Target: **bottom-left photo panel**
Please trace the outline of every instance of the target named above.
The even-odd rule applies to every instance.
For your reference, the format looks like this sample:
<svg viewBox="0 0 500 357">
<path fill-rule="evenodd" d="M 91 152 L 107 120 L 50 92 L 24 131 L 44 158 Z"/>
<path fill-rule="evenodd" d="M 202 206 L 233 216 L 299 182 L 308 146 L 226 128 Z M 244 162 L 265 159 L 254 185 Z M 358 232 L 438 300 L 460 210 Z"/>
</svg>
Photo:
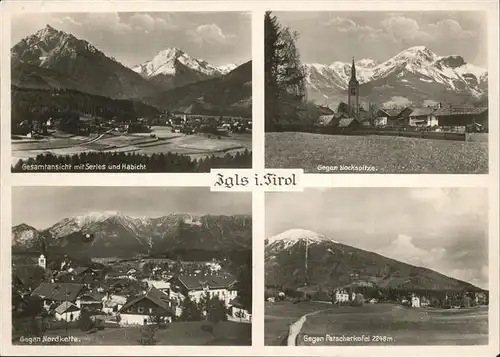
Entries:
<svg viewBox="0 0 500 357">
<path fill-rule="evenodd" d="M 212 192 L 206 187 L 79 187 L 67 186 L 21 187 L 12 187 L 12 272 L 11 276 L 12 298 L 12 345 L 21 345 L 251 345 L 252 297 L 252 195 L 246 192 L 234 193 Z"/>
</svg>

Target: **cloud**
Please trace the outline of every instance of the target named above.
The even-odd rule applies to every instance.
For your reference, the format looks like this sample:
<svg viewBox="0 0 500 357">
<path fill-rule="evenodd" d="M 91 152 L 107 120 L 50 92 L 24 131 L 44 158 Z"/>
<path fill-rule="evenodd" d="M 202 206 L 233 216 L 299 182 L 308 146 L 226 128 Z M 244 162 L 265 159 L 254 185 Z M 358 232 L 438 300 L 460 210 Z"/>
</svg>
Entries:
<svg viewBox="0 0 500 357">
<path fill-rule="evenodd" d="M 400 96 L 395 96 L 390 99 L 390 100 L 383 103 L 383 107 L 385 108 L 402 107 L 411 105 L 412 103 L 408 98 Z"/>
<path fill-rule="evenodd" d="M 427 250 L 417 246 L 413 242 L 413 238 L 404 234 L 399 234 L 393 241 L 386 246 L 377 249 L 376 252 L 387 257 L 395 259 L 413 265 L 427 267 L 429 268 L 435 266 L 436 262 L 442 261 L 446 254 L 446 250 L 442 248 L 434 248 Z"/>
<path fill-rule="evenodd" d="M 417 41 L 428 41 L 432 40 L 432 36 L 422 30 L 416 20 L 403 16 L 394 16 L 394 15 L 384 19 L 381 23 L 381 26 L 394 42 Z"/>
<path fill-rule="evenodd" d="M 206 44 L 222 44 L 226 43 L 231 39 L 235 37 L 233 34 L 228 33 L 224 33 L 218 25 L 213 23 L 209 24 L 204 24 L 199 26 L 194 30 L 189 30 L 187 33 L 190 40 L 195 43 L 200 47 Z"/>
<path fill-rule="evenodd" d="M 98 29 L 99 32 L 107 32 L 111 33 L 115 35 L 123 35 L 128 33 L 134 30 L 132 26 L 121 21 L 121 19 L 118 13 L 88 13 L 85 19 L 85 23 L 92 28 Z"/>
<path fill-rule="evenodd" d="M 462 39 L 472 38 L 472 37 L 476 36 L 476 33 L 477 32 L 463 29 L 461 25 L 457 20 L 453 19 L 446 19 L 433 24 L 427 25 L 426 30 L 435 40 L 439 40 L 447 38 Z"/>
<path fill-rule="evenodd" d="M 439 42 L 444 40 L 457 39 L 465 39 L 475 37 L 477 32 L 463 29 L 460 23 L 455 19 L 450 18 L 441 20 L 435 23 L 426 24 L 420 25 L 415 19 L 404 16 L 392 14 L 381 22 L 381 26 L 394 42 L 398 43 L 409 42 Z"/>
<path fill-rule="evenodd" d="M 365 25 L 361 25 L 357 23 L 351 19 L 344 17 L 337 17 L 332 18 L 326 22 L 326 26 L 332 27 L 338 32 L 348 34 L 346 33 L 357 35 L 360 39 L 371 40 L 378 38 L 381 34 L 381 30 Z"/>
<path fill-rule="evenodd" d="M 82 23 L 79 22 L 74 19 L 70 16 L 65 16 L 60 18 L 58 17 L 54 18 L 53 22 L 63 26 L 66 25 L 80 27 L 82 26 Z"/>
<path fill-rule="evenodd" d="M 161 18 L 155 17 L 145 13 L 137 13 L 131 16 L 129 21 L 138 28 L 148 32 L 158 31 L 165 30 L 173 30 L 178 28 L 178 26 L 172 22 Z"/>
</svg>

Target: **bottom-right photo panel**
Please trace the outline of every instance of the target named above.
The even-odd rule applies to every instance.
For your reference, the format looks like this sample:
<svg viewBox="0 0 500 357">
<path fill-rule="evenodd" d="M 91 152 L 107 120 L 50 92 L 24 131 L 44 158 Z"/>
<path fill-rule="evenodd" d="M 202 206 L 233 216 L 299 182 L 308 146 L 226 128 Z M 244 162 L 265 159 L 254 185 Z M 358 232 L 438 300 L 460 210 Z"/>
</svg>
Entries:
<svg viewBox="0 0 500 357">
<path fill-rule="evenodd" d="M 488 193 L 486 188 L 378 188 L 310 188 L 300 192 L 275 192 L 266 194 L 265 267 L 265 345 L 307 345 L 488 345 L 488 306 L 489 302 L 488 279 Z"/>
</svg>

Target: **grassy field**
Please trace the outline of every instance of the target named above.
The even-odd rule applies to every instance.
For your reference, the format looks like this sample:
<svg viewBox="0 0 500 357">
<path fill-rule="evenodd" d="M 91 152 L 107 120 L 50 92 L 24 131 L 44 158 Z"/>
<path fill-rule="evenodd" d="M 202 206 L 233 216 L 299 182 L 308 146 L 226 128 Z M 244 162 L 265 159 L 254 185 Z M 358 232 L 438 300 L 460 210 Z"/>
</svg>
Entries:
<svg viewBox="0 0 500 357">
<path fill-rule="evenodd" d="M 188 135 L 180 133 L 172 133 L 169 127 L 153 127 L 152 133 L 157 137 L 151 137 L 149 133 L 145 134 L 126 134 L 115 132 L 106 134 L 101 137 L 94 135 L 89 137 L 73 136 L 60 137 L 54 136 L 38 140 L 28 139 L 12 139 L 12 165 L 16 164 L 19 159 L 27 159 L 49 151 L 56 155 L 70 155 L 85 152 L 132 152 L 150 155 L 157 153 L 173 153 L 189 155 L 193 158 L 199 158 L 213 155 L 220 156 L 229 153 L 234 154 L 239 151 L 252 150 L 252 134 L 232 134 L 226 137 L 209 136 L 204 134 Z"/>
<path fill-rule="evenodd" d="M 195 322 L 175 322 L 169 325 L 167 329 L 158 329 L 154 337 L 157 341 L 156 345 L 184 345 L 188 346 L 205 345 L 251 345 L 251 324 L 229 322 L 229 321 L 218 323 L 213 326 L 213 333 L 202 330 L 202 325 L 209 324 L 204 321 Z M 45 333 L 45 336 L 71 336 L 79 341 L 71 344 L 92 345 L 138 345 L 141 337 L 141 327 L 108 327 L 94 333 L 86 333 L 74 328 L 70 329 L 50 330 Z"/>
<path fill-rule="evenodd" d="M 296 304 L 288 302 L 281 302 L 269 303 L 265 302 L 265 345 L 270 346 L 276 346 L 280 345 L 286 340 L 289 330 L 289 326 L 303 315 L 313 311 L 325 309 L 326 304 L 314 302 L 303 302 Z"/>
<path fill-rule="evenodd" d="M 297 339 L 297 345 L 429 345 L 471 345 L 488 344 L 488 314 L 487 307 L 464 309 L 453 309 L 409 308 L 391 304 L 368 304 L 361 307 L 346 306 L 334 308 L 325 312 L 308 317 Z M 334 336 L 367 336 L 369 341 L 351 342 L 319 341 L 315 343 L 304 336 L 324 336 L 328 334 Z M 380 340 L 375 336 L 381 336 Z"/>
<path fill-rule="evenodd" d="M 342 173 L 355 171 L 341 170 L 340 165 L 365 165 L 374 167 L 376 171 L 366 173 L 443 173 L 464 174 L 468 173 L 483 174 L 488 172 L 488 145 L 483 136 L 478 136 L 476 140 L 463 142 L 457 141 L 381 136 L 350 136 L 289 132 L 281 133 L 265 133 L 265 154 L 266 168 L 303 168 L 306 173 L 327 173 L 317 166 L 339 166 L 336 170 L 328 173 Z"/>
</svg>

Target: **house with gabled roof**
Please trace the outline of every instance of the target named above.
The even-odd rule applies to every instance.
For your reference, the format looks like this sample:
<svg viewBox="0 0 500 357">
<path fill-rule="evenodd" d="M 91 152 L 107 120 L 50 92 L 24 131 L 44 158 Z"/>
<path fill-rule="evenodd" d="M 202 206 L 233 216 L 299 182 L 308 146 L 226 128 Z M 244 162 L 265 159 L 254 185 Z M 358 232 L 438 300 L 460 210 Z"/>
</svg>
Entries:
<svg viewBox="0 0 500 357">
<path fill-rule="evenodd" d="M 47 283 L 43 282 L 35 289 L 34 289 L 31 295 L 36 295 L 40 297 L 44 300 L 44 307 L 49 308 L 55 303 L 59 304 L 65 301 L 74 303 L 79 295 L 83 292 L 84 288 L 84 284 L 60 283 Z"/>
<path fill-rule="evenodd" d="M 406 107 L 402 108 L 393 108 L 389 109 L 383 108 L 378 110 L 377 115 L 377 122 L 389 126 L 407 126 L 409 122 L 409 116 L 413 109 Z"/>
<path fill-rule="evenodd" d="M 409 126 L 430 127 L 434 127 L 438 125 L 438 121 L 436 115 L 434 114 L 436 109 L 429 107 L 423 107 L 421 108 L 415 108 L 411 113 L 409 117 Z"/>
<path fill-rule="evenodd" d="M 237 281 L 235 277 L 229 274 L 213 275 L 179 275 L 174 277 L 170 280 L 171 286 L 171 296 L 181 302 L 185 297 L 189 296 L 194 301 L 199 302 L 202 298 L 208 294 L 208 297 L 217 297 L 229 306 L 230 301 L 237 297 L 236 285 Z"/>
<path fill-rule="evenodd" d="M 60 305 L 56 307 L 55 312 L 55 316 L 56 320 L 61 320 L 69 322 L 77 320 L 79 317 L 81 312 L 80 308 L 71 302 L 67 301 L 63 301 Z"/>
<path fill-rule="evenodd" d="M 149 289 L 129 298 L 119 311 L 120 321 L 120 325 L 146 325 L 154 322 L 151 319 L 156 316 L 161 316 L 164 322 L 172 322 L 172 318 L 175 316 L 174 307 L 169 297 L 155 288 L 151 286 Z"/>
</svg>

